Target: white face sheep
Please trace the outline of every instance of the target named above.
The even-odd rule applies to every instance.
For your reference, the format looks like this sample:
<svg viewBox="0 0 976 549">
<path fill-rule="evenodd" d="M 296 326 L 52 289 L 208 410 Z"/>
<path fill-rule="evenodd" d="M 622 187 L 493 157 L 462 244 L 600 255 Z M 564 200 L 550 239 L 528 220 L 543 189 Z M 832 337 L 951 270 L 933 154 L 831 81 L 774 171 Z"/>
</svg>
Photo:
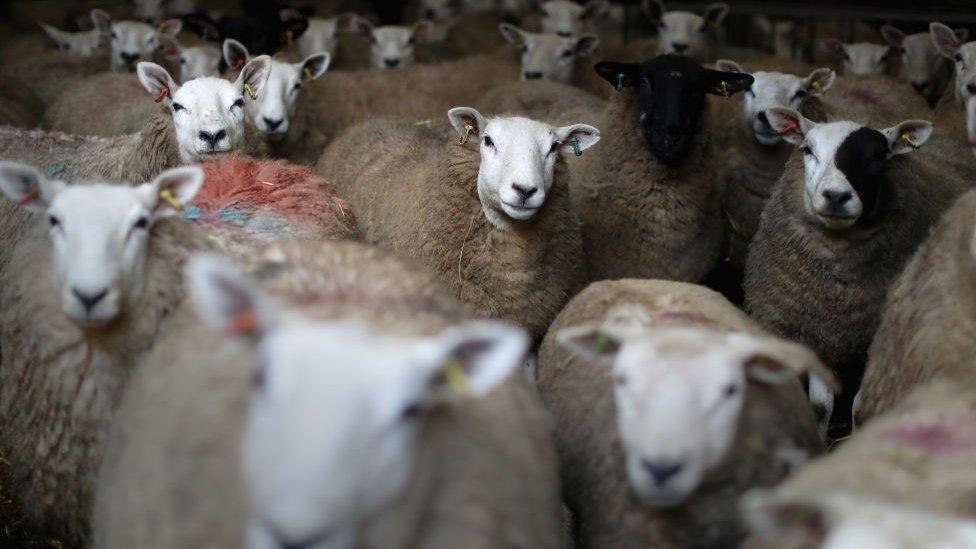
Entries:
<svg viewBox="0 0 976 549">
<path fill-rule="evenodd" d="M 352 21 L 352 28 L 371 41 L 371 57 L 373 68 L 390 69 L 408 66 L 414 62 L 414 51 L 416 43 L 423 42 L 432 24 L 426 20 L 416 23 L 413 27 L 393 26 L 381 26 L 377 27 L 364 18 L 356 16 Z"/>
<path fill-rule="evenodd" d="M 952 63 L 941 55 L 933 42 L 931 33 L 917 33 L 908 35 L 893 26 L 886 25 L 881 28 L 881 33 L 891 47 L 897 49 L 901 56 L 900 78 L 933 103 L 939 99 L 950 76 Z M 960 43 L 966 40 L 969 32 L 965 29 L 956 29 L 954 32 Z"/>
<path fill-rule="evenodd" d="M 180 68 L 180 82 L 185 83 L 193 79 L 203 77 L 220 77 L 221 50 L 213 46 L 201 45 L 203 46 L 184 47 L 174 38 L 167 36 L 160 36 L 159 40 L 161 49 L 165 56 L 171 59 L 178 59 Z"/>
<path fill-rule="evenodd" d="M 803 371 L 818 364 L 816 356 L 803 347 L 745 333 L 723 333 L 695 328 L 661 327 L 649 329 L 647 315 L 640 305 L 621 305 L 609 312 L 604 324 L 570 327 L 557 334 L 557 341 L 575 353 L 613 368 L 617 424 L 626 462 L 627 475 L 632 488 L 647 504 L 664 506 L 679 504 L 698 487 L 708 472 L 719 466 L 728 453 L 735 438 L 749 378 L 764 383 L 783 383 L 794 380 Z"/>
<path fill-rule="evenodd" d="M 244 440 L 244 468 L 256 509 L 247 531 L 248 548 L 302 547 L 351 548 L 362 522 L 391 505 L 407 486 L 412 474 L 426 411 L 453 398 L 486 396 L 516 371 L 528 347 L 528 336 L 521 330 L 499 322 L 476 321 L 459 325 L 432 337 L 409 337 L 386 334 L 353 321 L 313 322 L 284 311 L 250 281 L 219 260 L 204 255 L 193 260 L 188 269 L 189 288 L 204 322 L 221 329 L 239 325 L 241 318 L 253 318 L 250 328 L 237 329 L 237 334 L 257 341 L 254 385 Z"/>
<path fill-rule="evenodd" d="M 196 11 L 197 0 L 134 0 L 134 15 L 138 18 L 148 23 L 153 24 L 164 19 L 166 15 L 177 16 L 188 14 Z"/>
<path fill-rule="evenodd" d="M 308 29 L 295 41 L 299 54 L 304 58 L 320 52 L 326 52 L 335 57 L 338 43 L 341 17 L 333 17 L 328 19 L 318 18 L 308 19 Z"/>
<path fill-rule="evenodd" d="M 418 5 L 418 18 L 436 21 L 440 21 L 447 20 L 453 17 L 455 13 L 455 2 L 451 0 L 421 0 Z"/>
<path fill-rule="evenodd" d="M 195 167 L 176 168 L 165 172 L 152 181 L 137 187 L 103 184 L 68 186 L 63 182 L 45 179 L 34 167 L 0 161 L 0 187 L 7 196 L 28 210 L 47 214 L 54 257 L 54 281 L 63 313 L 81 326 L 94 327 L 105 325 L 118 317 L 142 296 L 150 230 L 158 220 L 178 213 L 174 206 L 189 203 L 203 183 L 203 171 Z"/>
<path fill-rule="evenodd" d="M 889 67 L 889 62 L 892 51 L 890 46 L 868 43 L 844 44 L 835 39 L 827 39 L 822 42 L 824 50 L 842 61 L 844 75 L 863 76 L 885 74 Z"/>
<path fill-rule="evenodd" d="M 643 7 L 646 15 L 653 25 L 657 27 L 659 35 L 659 54 L 680 54 L 695 58 L 702 58 L 708 48 L 709 32 L 719 27 L 729 11 L 729 6 L 724 3 L 717 3 L 709 4 L 701 16 L 690 12 L 682 11 L 666 11 L 664 3 L 660 0 L 643 0 Z"/>
<path fill-rule="evenodd" d="M 133 21 L 122 21 L 114 22 L 108 14 L 102 10 L 96 9 L 91 11 L 91 18 L 97 28 L 110 44 L 111 52 L 111 69 L 116 72 L 132 71 L 138 62 L 152 59 L 159 46 L 159 37 L 163 35 L 174 37 L 182 30 L 182 21 L 175 19 L 165 21 L 155 28 L 145 23 Z"/>
<path fill-rule="evenodd" d="M 976 85 L 969 83 L 976 75 L 976 42 L 964 43 L 966 36 L 959 36 L 950 28 L 940 23 L 931 23 L 930 28 L 931 39 L 939 52 L 953 63 L 956 78 L 955 82 L 955 93 L 958 105 L 962 107 L 966 99 L 976 95 Z"/>
<path fill-rule="evenodd" d="M 576 38 L 530 33 L 508 23 L 501 23 L 500 29 L 505 39 L 522 50 L 522 80 L 538 79 L 542 78 L 569 84 L 576 59 L 591 55 L 599 44 L 598 36 L 591 34 L 586 34 Z"/>
<path fill-rule="evenodd" d="M 71 32 L 64 31 L 43 23 L 38 23 L 45 32 L 57 45 L 59 50 L 84 57 L 90 57 L 95 49 L 100 45 L 101 33 L 97 28 L 89 31 Z"/>
<path fill-rule="evenodd" d="M 137 71 L 140 81 L 147 91 L 168 107 L 172 113 L 176 137 L 181 159 L 186 163 L 197 162 L 209 155 L 226 152 L 240 148 L 244 143 L 245 105 L 247 100 L 255 101 L 262 93 L 271 68 L 271 59 L 267 56 L 259 56 L 245 65 L 235 82 L 229 82 L 220 78 L 206 77 L 192 80 L 181 86 L 177 85 L 168 72 L 160 66 L 153 63 L 143 62 L 138 64 Z"/>
<path fill-rule="evenodd" d="M 567 155 L 575 150 L 580 153 L 600 141 L 599 131 L 590 125 L 578 124 L 556 128 L 545 123 L 521 117 L 501 117 L 486 119 L 474 108 L 458 107 L 449 110 L 448 119 L 463 139 L 480 139 L 481 161 L 478 176 L 478 192 L 485 215 L 495 227 L 504 227 L 510 224 L 505 218 L 521 221 L 532 219 L 543 205 L 552 184 L 557 153 L 561 151 Z"/>
<path fill-rule="evenodd" d="M 257 128 L 269 139 L 280 140 L 287 133 L 303 83 L 317 79 L 327 71 L 331 60 L 330 54 L 326 52 L 318 52 L 297 63 L 289 63 L 272 59 L 270 74 L 262 92 L 256 100 L 249 102 L 247 109 L 247 116 L 250 123 Z M 223 56 L 229 67 L 243 66 L 250 58 L 249 52 L 244 45 L 234 39 L 226 39 L 223 46 Z"/>
<path fill-rule="evenodd" d="M 772 128 L 786 141 L 800 147 L 804 153 L 805 185 L 804 202 L 806 214 L 811 221 L 829 230 L 844 230 L 854 225 L 864 213 L 873 210 L 877 192 L 871 186 L 884 168 L 885 161 L 893 156 L 911 152 L 926 142 L 931 135 L 933 127 L 929 121 L 910 120 L 880 131 L 847 121 L 818 124 L 807 119 L 793 109 L 776 107 L 767 110 L 767 117 Z M 865 157 L 871 161 L 862 162 Z"/>
<path fill-rule="evenodd" d="M 610 3 L 602 0 L 591 0 L 582 6 L 574 2 L 563 0 L 554 0 L 540 3 L 535 10 L 540 14 L 543 33 L 556 35 L 565 38 L 576 36 L 584 32 L 586 23 L 603 16 L 609 11 Z"/>
<path fill-rule="evenodd" d="M 744 93 L 744 120 L 751 129 L 757 141 L 764 145 L 770 146 L 780 144 L 782 140 L 769 124 L 766 115 L 766 110 L 773 107 L 788 107 L 799 110 L 806 99 L 810 97 L 820 97 L 829 90 L 836 80 L 836 72 L 827 68 L 818 68 L 804 78 L 789 74 L 761 71 L 752 74 L 754 82 Z M 722 71 L 744 73 L 743 69 L 733 61 L 719 60 L 715 65 Z"/>
</svg>

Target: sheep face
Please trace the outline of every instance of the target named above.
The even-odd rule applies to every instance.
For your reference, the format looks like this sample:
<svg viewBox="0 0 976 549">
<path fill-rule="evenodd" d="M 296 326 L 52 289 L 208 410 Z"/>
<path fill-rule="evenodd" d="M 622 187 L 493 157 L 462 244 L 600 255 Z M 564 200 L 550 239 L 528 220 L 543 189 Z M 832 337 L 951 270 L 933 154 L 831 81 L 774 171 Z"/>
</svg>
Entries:
<svg viewBox="0 0 976 549">
<path fill-rule="evenodd" d="M 0 163 L 0 186 L 7 196 L 29 210 L 46 214 L 53 251 L 53 283 L 63 314 L 84 328 L 102 327 L 118 318 L 142 299 L 145 281 L 145 272 L 152 227 L 160 219 L 178 213 L 174 206 L 188 203 L 203 183 L 203 171 L 194 167 L 170 169 L 152 182 L 136 187 L 104 184 L 68 186 L 61 182 L 48 180 L 32 167 L 13 163 Z M 163 192 L 170 200 L 161 198 Z"/>
<path fill-rule="evenodd" d="M 939 74 L 947 62 L 941 55 L 932 40 L 930 33 L 921 33 L 906 35 L 895 27 L 885 25 L 881 31 L 888 44 L 900 54 L 900 79 L 909 84 L 921 95 L 927 99 L 937 99 L 934 95 L 940 93 L 937 89 Z M 955 32 L 964 36 L 969 33 L 964 29 Z"/>
<path fill-rule="evenodd" d="M 478 193 L 487 219 L 498 228 L 508 227 L 512 221 L 520 222 L 532 220 L 543 206 L 551 188 L 558 154 L 573 152 L 575 142 L 580 154 L 599 140 L 599 131 L 592 126 L 578 124 L 556 128 L 544 123 L 520 117 L 500 117 L 487 120 L 476 110 L 465 107 L 456 107 L 448 113 L 449 120 L 464 140 L 477 140 L 480 144 L 481 161 L 478 176 Z"/>
<path fill-rule="evenodd" d="M 931 136 L 932 124 L 926 121 L 911 120 L 880 131 L 847 121 L 819 124 L 808 120 L 792 109 L 773 108 L 766 111 L 769 122 L 784 140 L 800 147 L 802 151 L 805 178 L 803 198 L 806 217 L 815 225 L 830 231 L 843 231 L 858 224 L 863 226 L 877 223 L 883 218 L 890 200 L 886 183 L 886 170 L 890 157 L 907 153 L 922 145 Z"/>
<path fill-rule="evenodd" d="M 250 100 L 249 88 L 258 97 L 262 95 L 272 62 L 268 56 L 260 56 L 245 65 L 235 83 L 218 78 L 206 77 L 192 80 L 179 87 L 166 70 L 153 63 L 139 63 L 137 71 L 141 82 L 148 91 L 167 105 L 172 113 L 176 138 L 181 158 L 184 163 L 200 162 L 210 155 L 228 152 L 241 148 L 244 144 L 245 104 Z"/>
<path fill-rule="evenodd" d="M 66 32 L 41 22 L 40 25 L 45 32 L 55 43 L 60 51 L 84 57 L 90 57 L 94 51 L 99 45 L 101 34 L 97 29 L 81 32 Z"/>
<path fill-rule="evenodd" d="M 701 127 L 705 104 L 705 93 L 728 96 L 748 88 L 754 82 L 751 75 L 706 69 L 687 57 L 675 55 L 663 55 L 642 63 L 599 62 L 595 67 L 598 73 L 619 90 L 632 87 L 640 112 L 638 123 L 650 152 L 667 166 L 676 166 L 680 164 Z"/>
<path fill-rule="evenodd" d="M 185 48 L 173 38 L 164 35 L 160 39 L 160 48 L 169 59 L 178 59 L 180 68 L 180 82 L 185 83 L 193 79 L 203 77 L 216 77 L 220 75 L 220 66 L 222 55 L 220 50 L 212 46 L 197 46 Z"/>
<path fill-rule="evenodd" d="M 370 40 L 371 46 L 371 57 L 374 68 L 383 69 L 392 69 L 408 66 L 414 62 L 414 52 L 416 43 L 423 42 L 431 27 L 430 21 L 424 20 L 417 23 L 412 27 L 392 26 L 386 26 L 374 27 L 372 23 L 360 17 L 355 17 L 352 22 L 353 29 Z"/>
<path fill-rule="evenodd" d="M 759 143 L 768 146 L 774 146 L 780 144 L 782 140 L 769 124 L 766 115 L 766 110 L 773 107 L 788 107 L 799 110 L 806 99 L 810 97 L 819 97 L 832 86 L 836 78 L 835 72 L 827 68 L 813 70 L 806 78 L 782 73 L 761 71 L 752 74 L 754 81 L 751 87 L 744 92 L 743 114 L 746 127 Z M 721 70 L 729 72 L 744 72 L 736 63 L 726 60 L 719 60 L 716 65 Z"/>
<path fill-rule="evenodd" d="M 528 337 L 522 330 L 498 322 L 478 321 L 459 325 L 432 337 L 394 336 L 354 322 L 317 322 L 287 314 L 245 278 L 215 257 L 204 256 L 193 259 L 188 270 L 189 288 L 204 322 L 255 347 L 254 381 L 243 445 L 244 469 L 256 510 L 249 527 L 249 547 L 351 547 L 358 526 L 388 506 L 407 488 L 417 458 L 418 442 L 429 414 L 459 398 L 485 396 L 516 371 L 528 348 Z"/>
<path fill-rule="evenodd" d="M 97 8 L 90 13 L 96 27 L 108 41 L 111 49 L 110 61 L 112 70 L 118 72 L 132 72 L 139 61 L 151 60 L 159 45 L 159 37 L 163 35 L 174 37 L 178 34 L 182 27 L 182 22 L 178 20 L 168 20 L 161 24 L 158 29 L 142 22 L 130 21 L 122 21 L 114 22 L 107 13 Z"/>
<path fill-rule="evenodd" d="M 603 16 L 609 9 L 609 2 L 597 0 L 591 0 L 584 6 L 565 0 L 556 0 L 542 3 L 538 8 L 544 33 L 569 38 L 583 33 L 585 24 L 590 21 Z"/>
<path fill-rule="evenodd" d="M 844 75 L 855 76 L 881 75 L 888 72 L 891 50 L 890 46 L 867 43 L 844 44 L 834 39 L 824 40 L 823 46 L 826 51 L 842 61 Z"/>
<path fill-rule="evenodd" d="M 455 12 L 454 7 L 455 2 L 451 0 L 420 0 L 418 8 L 418 17 L 433 21 L 440 21 L 447 20 L 453 17 Z"/>
<path fill-rule="evenodd" d="M 323 19 L 319 18 L 309 19 L 309 27 L 298 39 L 296 43 L 298 50 L 304 58 L 319 52 L 326 52 L 334 57 L 338 43 L 339 21 L 338 16 L 333 18 Z"/>
<path fill-rule="evenodd" d="M 600 41 L 595 35 L 589 34 L 574 38 L 567 38 L 545 34 L 529 33 L 513 25 L 502 23 L 499 28 L 507 41 L 521 48 L 522 52 L 522 80 L 545 79 L 569 84 L 576 59 L 589 56 L 596 48 Z"/>
<path fill-rule="evenodd" d="M 968 33 L 957 33 L 948 27 L 939 23 L 931 23 L 930 30 L 932 40 L 939 52 L 953 63 L 956 80 L 956 97 L 958 105 L 962 106 L 968 98 L 976 95 L 976 85 L 971 85 L 976 73 L 976 42 L 963 43 Z"/>
<path fill-rule="evenodd" d="M 823 368 L 813 353 L 801 346 L 742 333 L 725 333 L 698 328 L 650 327 L 648 314 L 638 305 L 622 305 L 611 311 L 603 325 L 568 328 L 557 334 L 558 340 L 572 352 L 611 367 L 616 407 L 616 420 L 624 455 L 626 473 L 632 489 L 649 505 L 670 506 L 679 504 L 695 491 L 710 472 L 726 464 L 739 426 L 739 420 L 748 390 L 747 381 L 758 383 L 780 383 L 792 380 L 808 368 Z"/>
<path fill-rule="evenodd" d="M 706 53 L 709 43 L 709 33 L 720 26 L 728 12 L 729 8 L 726 3 L 716 3 L 708 5 L 701 16 L 693 13 L 682 11 L 675 11 L 667 12 L 663 3 L 659 0 L 643 0 L 645 14 L 654 26 L 658 28 L 659 42 L 659 54 L 673 54 L 686 55 L 700 60 Z"/>
</svg>

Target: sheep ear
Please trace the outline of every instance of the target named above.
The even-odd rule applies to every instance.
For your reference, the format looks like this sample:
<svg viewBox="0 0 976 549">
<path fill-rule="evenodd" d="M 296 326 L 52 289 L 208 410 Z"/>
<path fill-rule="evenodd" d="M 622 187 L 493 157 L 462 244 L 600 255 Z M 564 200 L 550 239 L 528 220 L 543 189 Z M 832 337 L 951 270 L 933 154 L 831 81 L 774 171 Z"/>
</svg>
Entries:
<svg viewBox="0 0 976 549">
<path fill-rule="evenodd" d="M 889 45 L 895 48 L 900 48 L 906 35 L 902 31 L 891 25 L 883 25 L 880 30 L 882 36 Z"/>
<path fill-rule="evenodd" d="M 202 168 L 195 166 L 187 166 L 168 170 L 162 173 L 151 182 L 142 185 L 139 189 L 141 198 L 153 214 L 153 220 L 176 215 L 190 203 L 202 187 L 204 180 L 204 174 Z"/>
<path fill-rule="evenodd" d="M 702 16 L 707 26 L 714 28 L 720 27 L 729 11 L 729 5 L 720 1 L 719 3 L 714 3 L 707 6 Z"/>
<path fill-rule="evenodd" d="M 760 15 L 754 15 L 752 18 L 752 23 L 763 35 L 768 36 L 772 31 L 773 26 L 771 21 L 768 16 Z"/>
<path fill-rule="evenodd" d="M 56 196 L 67 186 L 62 182 L 49 180 L 33 167 L 25 164 L 0 161 L 0 190 L 10 199 L 29 211 L 36 212 L 42 212 L 48 209 Z"/>
<path fill-rule="evenodd" d="M 728 343 L 741 354 L 745 374 L 749 379 L 766 384 L 780 384 L 807 374 L 816 375 L 829 388 L 836 393 L 840 391 L 840 385 L 833 374 L 820 360 L 814 352 L 802 345 L 770 337 L 760 337 L 743 333 L 733 333 L 726 336 Z"/>
<path fill-rule="evenodd" d="M 507 23 L 501 23 L 499 26 L 500 31 L 505 40 L 514 45 L 520 47 L 525 44 L 526 41 L 525 36 L 526 32 L 515 25 Z"/>
<path fill-rule="evenodd" d="M 594 68 L 597 73 L 619 91 L 627 87 L 634 87 L 639 78 L 640 74 L 640 63 L 624 63 L 603 61 L 596 64 Z"/>
<path fill-rule="evenodd" d="M 731 60 L 721 59 L 716 62 L 716 69 L 720 71 L 726 72 L 737 73 L 746 73 L 739 64 Z"/>
<path fill-rule="evenodd" d="M 744 90 L 748 89 L 754 82 L 754 77 L 748 73 L 740 72 L 729 72 L 706 69 L 706 93 L 727 97 Z"/>
<path fill-rule="evenodd" d="M 433 23 L 428 20 L 421 20 L 415 23 L 411 29 L 413 37 L 416 43 L 425 43 L 433 30 Z"/>
<path fill-rule="evenodd" d="M 159 47 L 165 57 L 172 59 L 178 57 L 182 49 L 180 44 L 172 37 L 165 35 L 159 36 Z"/>
<path fill-rule="evenodd" d="M 804 90 L 811 96 L 822 96 L 832 87 L 836 80 L 836 74 L 832 69 L 826 68 L 818 68 L 811 72 L 804 80 L 802 84 Z"/>
<path fill-rule="evenodd" d="M 653 26 L 659 26 L 661 23 L 664 15 L 666 11 L 664 3 L 660 0 L 642 0 L 642 5 L 644 14 Z"/>
<path fill-rule="evenodd" d="M 184 21 L 187 27 L 205 40 L 215 41 L 220 42 L 222 35 L 219 25 L 211 17 L 201 14 L 191 14 L 184 17 Z"/>
<path fill-rule="evenodd" d="M 250 57 L 248 49 L 240 42 L 231 38 L 227 38 L 222 45 L 222 53 L 225 63 L 231 68 L 236 69 L 243 66 L 249 61 Z"/>
<path fill-rule="evenodd" d="M 331 54 L 327 52 L 320 52 L 309 56 L 303 60 L 300 67 L 301 78 L 306 81 L 314 80 L 325 74 L 329 67 L 331 62 Z"/>
<path fill-rule="evenodd" d="M 844 58 L 846 54 L 846 49 L 843 43 L 836 39 L 830 38 L 831 39 L 826 39 L 821 42 L 821 47 L 827 54 L 837 58 Z"/>
<path fill-rule="evenodd" d="M 260 289 L 255 282 L 242 274 L 225 260 L 213 254 L 199 254 L 190 259 L 186 271 L 189 294 L 194 302 L 198 314 L 203 323 L 229 335 L 257 340 L 280 324 L 282 315 L 277 304 Z"/>
<path fill-rule="evenodd" d="M 137 64 L 137 73 L 140 81 L 145 89 L 154 97 L 160 97 L 164 89 L 168 89 L 168 93 L 164 94 L 162 99 L 167 106 L 171 104 L 173 96 L 179 88 L 169 73 L 162 67 L 154 63 L 148 62 L 141 62 Z"/>
<path fill-rule="evenodd" d="M 423 362 L 428 364 L 431 377 L 431 398 L 434 402 L 447 399 L 456 394 L 483 397 L 500 385 L 519 369 L 529 349 L 530 339 L 524 330 L 500 321 L 471 321 L 449 329 L 423 343 L 421 347 Z"/>
<path fill-rule="evenodd" d="M 261 93 L 268 79 L 271 69 L 271 58 L 264 54 L 253 59 L 244 66 L 236 81 L 238 88 L 243 94 L 247 95 L 249 100 L 255 100 Z M 251 86 L 248 92 L 247 86 Z"/>
<path fill-rule="evenodd" d="M 598 129 L 592 126 L 584 124 L 576 124 L 562 127 L 555 130 L 557 141 L 561 143 L 560 150 L 563 154 L 573 154 L 580 155 L 587 149 L 597 143 L 600 139 L 600 133 Z"/>
<path fill-rule="evenodd" d="M 622 332 L 610 329 L 604 325 L 584 325 L 562 329 L 556 335 L 556 342 L 568 351 L 573 354 L 604 365 L 611 365 L 616 357 L 623 343 Z"/>
<path fill-rule="evenodd" d="M 309 20 L 303 16 L 303 17 L 296 19 L 290 19 L 282 22 L 281 39 L 283 43 L 287 40 L 290 32 L 291 40 L 296 40 L 303 34 L 306 32 L 309 26 Z"/>
<path fill-rule="evenodd" d="M 584 5 L 584 9 L 579 16 L 581 20 L 586 20 L 603 17 L 609 11 L 610 7 L 609 2 L 602 0 L 591 0 Z"/>
<path fill-rule="evenodd" d="M 766 542 L 778 545 L 809 545 L 817 546 L 824 541 L 829 532 L 829 518 L 827 510 L 822 506 L 812 502 L 796 500 L 776 496 L 770 489 L 752 489 L 740 499 L 740 513 L 749 528 L 750 532 Z"/>
<path fill-rule="evenodd" d="M 574 55 L 577 57 L 586 57 L 592 54 L 597 48 L 600 42 L 598 37 L 593 34 L 585 34 L 577 38 L 574 48 Z"/>
<path fill-rule="evenodd" d="M 349 25 L 352 31 L 366 38 L 371 38 L 374 30 L 374 25 L 368 20 L 358 15 L 353 14 L 351 18 Z"/>
<path fill-rule="evenodd" d="M 179 34 L 183 27 L 183 21 L 179 19 L 169 19 L 162 22 L 157 28 L 157 36 L 166 36 L 174 38 Z"/>
<path fill-rule="evenodd" d="M 107 38 L 111 37 L 112 27 L 112 20 L 110 15 L 105 11 L 96 8 L 91 11 L 91 19 L 96 28 L 100 31 L 101 34 Z"/>
<path fill-rule="evenodd" d="M 803 117 L 800 113 L 793 109 L 781 107 L 773 107 L 766 110 L 766 114 L 770 125 L 780 136 L 783 140 L 795 145 L 800 145 L 803 141 L 809 130 L 817 125 Z"/>
<path fill-rule="evenodd" d="M 451 109 L 448 113 L 449 120 L 462 139 L 466 138 L 470 139 L 473 136 L 480 139 L 486 125 L 486 119 L 476 110 L 469 107 L 457 107 Z"/>
<path fill-rule="evenodd" d="M 934 22 L 930 24 L 930 32 L 933 43 L 942 55 L 955 62 L 955 56 L 958 52 L 962 44 L 951 28 L 941 23 Z"/>
<path fill-rule="evenodd" d="M 930 137 L 933 131 L 933 126 L 931 122 L 922 120 L 908 120 L 882 131 L 889 143 L 889 155 L 892 156 L 904 154 L 911 152 L 921 147 Z"/>
<path fill-rule="evenodd" d="M 39 24 L 48 36 L 60 47 L 67 44 L 70 45 L 70 34 L 47 24 L 39 22 Z"/>
</svg>

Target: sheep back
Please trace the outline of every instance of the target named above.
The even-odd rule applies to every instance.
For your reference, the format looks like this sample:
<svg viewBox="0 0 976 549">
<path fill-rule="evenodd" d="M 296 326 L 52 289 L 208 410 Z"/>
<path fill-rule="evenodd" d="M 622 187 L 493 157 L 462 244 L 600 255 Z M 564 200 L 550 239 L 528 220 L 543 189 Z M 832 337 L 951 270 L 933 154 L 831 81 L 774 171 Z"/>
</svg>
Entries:
<svg viewBox="0 0 976 549">
<path fill-rule="evenodd" d="M 153 115 L 164 110 L 161 106 L 155 103 L 134 74 L 105 72 L 79 79 L 57 96 L 44 114 L 42 125 L 44 129 L 78 135 L 95 135 L 108 137 L 137 133 Z M 99 109 L 98 105 L 104 105 L 108 108 Z"/>
</svg>

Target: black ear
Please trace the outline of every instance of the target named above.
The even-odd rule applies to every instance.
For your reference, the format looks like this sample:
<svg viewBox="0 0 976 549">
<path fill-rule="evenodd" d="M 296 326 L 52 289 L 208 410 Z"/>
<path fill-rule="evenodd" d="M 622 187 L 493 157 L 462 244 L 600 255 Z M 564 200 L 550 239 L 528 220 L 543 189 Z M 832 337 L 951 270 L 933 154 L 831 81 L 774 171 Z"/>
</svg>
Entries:
<svg viewBox="0 0 976 549">
<path fill-rule="evenodd" d="M 224 38 L 219 26 L 217 22 L 208 16 L 201 14 L 187 14 L 183 19 L 185 27 L 206 40 L 210 41 L 223 42 Z"/>
<path fill-rule="evenodd" d="M 639 78 L 640 68 L 640 63 L 624 63 L 604 61 L 596 64 L 594 68 L 599 75 L 606 80 L 619 91 L 626 87 L 634 87 Z"/>
<path fill-rule="evenodd" d="M 706 84 L 707 88 L 705 92 L 710 94 L 728 97 L 734 94 L 747 89 L 751 86 L 754 80 L 753 76 L 745 73 L 739 73 L 711 70 L 706 70 Z"/>
</svg>

